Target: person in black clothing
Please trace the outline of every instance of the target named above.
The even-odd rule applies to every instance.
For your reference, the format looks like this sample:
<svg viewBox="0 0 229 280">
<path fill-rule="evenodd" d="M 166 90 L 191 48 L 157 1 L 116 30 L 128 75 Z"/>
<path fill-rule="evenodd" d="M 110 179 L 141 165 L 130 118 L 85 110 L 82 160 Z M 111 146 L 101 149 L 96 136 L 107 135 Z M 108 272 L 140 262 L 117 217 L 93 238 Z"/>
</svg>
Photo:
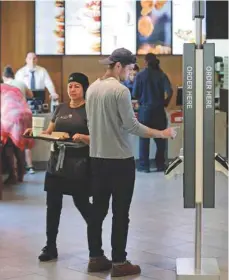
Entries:
<svg viewBox="0 0 229 280">
<path fill-rule="evenodd" d="M 91 205 L 89 201 L 90 194 L 89 179 L 90 181 L 89 166 L 89 132 L 87 126 L 87 120 L 85 108 L 85 101 L 84 97 L 89 84 L 88 77 L 81 73 L 74 73 L 69 76 L 68 83 L 68 94 L 71 102 L 61 104 L 56 108 L 51 121 L 44 133 L 49 134 L 55 131 L 64 132 L 68 133 L 72 139 L 71 143 L 67 142 L 56 142 L 52 144 L 51 153 L 45 177 L 45 190 L 47 193 L 47 207 L 46 226 L 47 244 L 42 250 L 39 256 L 39 261 L 48 261 L 57 259 L 58 255 L 56 243 L 61 212 L 63 195 L 72 195 L 74 203 L 87 223 L 90 215 Z M 31 129 L 25 132 L 30 133 Z"/>
<path fill-rule="evenodd" d="M 151 128 L 162 130 L 167 127 L 167 121 L 166 114 L 164 108 L 168 105 L 173 93 L 172 89 L 171 84 L 167 76 L 161 69 L 159 65 L 159 61 L 154 54 L 150 53 L 145 56 L 146 68 L 137 74 L 134 84 L 132 95 L 132 97 L 137 99 L 139 103 L 139 121 L 143 124 Z M 140 162 L 139 163 L 138 171 L 150 172 L 149 151 L 150 153 L 150 139 L 140 138 L 139 151 Z M 159 138 L 154 138 L 156 145 L 157 149 L 155 157 L 157 171 L 164 171 L 165 165 L 165 158 L 166 140 Z"/>
</svg>

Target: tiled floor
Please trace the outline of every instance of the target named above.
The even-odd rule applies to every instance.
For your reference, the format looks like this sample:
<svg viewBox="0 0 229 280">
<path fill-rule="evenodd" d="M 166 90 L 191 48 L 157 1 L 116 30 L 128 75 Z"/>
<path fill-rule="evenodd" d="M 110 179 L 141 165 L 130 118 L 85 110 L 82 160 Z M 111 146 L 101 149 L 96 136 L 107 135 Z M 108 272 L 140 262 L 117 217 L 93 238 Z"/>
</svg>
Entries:
<svg viewBox="0 0 229 280">
<path fill-rule="evenodd" d="M 6 279 L 23 280 L 89 280 L 110 279 L 109 274 L 102 274 L 88 275 L 86 271 L 88 253 L 86 239 L 86 225 L 75 208 L 70 197 L 65 197 L 58 241 L 59 245 L 59 262 L 40 264 L 36 258 L 45 240 L 45 194 L 43 190 L 43 172 L 35 175 L 30 175 L 25 178 L 26 182 L 11 189 L 5 189 L 4 200 L 0 202 L 0 280 Z M 184 210 L 182 203 L 182 192 L 181 179 L 169 181 L 164 180 L 163 174 L 150 173 L 152 174 L 137 174 L 137 181 L 131 211 L 131 219 L 128 243 L 128 258 L 142 266 L 142 275 L 137 277 L 128 277 L 124 279 L 145 280 L 149 279 L 160 280 L 175 280 L 175 261 L 177 257 L 192 257 L 194 253 L 194 210 Z M 227 258 L 228 252 L 227 244 L 228 240 L 228 216 L 227 212 L 228 204 L 228 196 L 227 181 L 225 177 L 217 175 L 216 180 L 217 184 L 216 193 L 217 197 L 216 210 L 204 210 L 203 256 L 208 257 L 216 257 L 221 270 L 222 276 L 221 280 L 227 280 L 228 262 Z M 110 236 L 111 214 L 110 212 L 104 224 L 104 247 L 108 257 L 110 254 Z"/>
</svg>

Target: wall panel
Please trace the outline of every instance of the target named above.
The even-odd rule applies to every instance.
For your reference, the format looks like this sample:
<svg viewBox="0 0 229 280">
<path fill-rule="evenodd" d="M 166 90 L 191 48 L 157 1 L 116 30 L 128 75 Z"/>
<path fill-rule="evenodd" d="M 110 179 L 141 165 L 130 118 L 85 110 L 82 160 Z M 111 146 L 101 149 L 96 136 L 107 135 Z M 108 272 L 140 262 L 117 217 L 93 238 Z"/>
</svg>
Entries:
<svg viewBox="0 0 229 280">
<path fill-rule="evenodd" d="M 63 92 L 64 100 L 68 99 L 66 92 L 67 80 L 69 74 L 73 72 L 82 72 L 89 76 L 90 82 L 92 82 L 102 75 L 104 72 L 104 66 L 99 64 L 98 60 L 102 57 L 86 56 L 65 56 L 63 59 L 63 86 L 64 90 Z M 175 106 L 176 98 L 176 86 L 181 85 L 182 81 L 182 56 L 165 56 L 163 57 L 159 57 L 160 61 L 161 67 L 167 74 L 173 86 L 174 93 L 175 93 L 171 101 L 170 108 Z M 144 57 L 140 56 L 138 58 L 138 63 L 141 68 L 144 67 Z"/>
<path fill-rule="evenodd" d="M 1 68 L 6 65 L 9 64 L 16 70 L 24 65 L 27 52 L 34 51 L 34 25 L 35 21 L 34 12 L 34 1 L 0 1 L 1 7 L 1 57 L 0 62 Z M 67 77 L 72 72 L 82 72 L 88 75 L 91 82 L 103 74 L 104 67 L 98 63 L 99 57 L 95 56 L 65 56 L 61 57 L 57 56 L 39 56 L 39 65 L 44 66 L 48 71 L 55 85 L 57 93 L 61 95 L 61 100 L 67 101 L 68 99 L 66 92 Z M 182 79 L 182 57 L 178 56 L 167 56 L 163 57 L 160 57 L 162 69 L 167 73 L 173 85 L 174 91 L 175 91 L 177 85 L 181 85 Z M 138 60 L 140 67 L 144 67 L 144 61 L 143 57 L 139 57 Z M 175 104 L 175 94 L 170 107 Z"/>
</svg>

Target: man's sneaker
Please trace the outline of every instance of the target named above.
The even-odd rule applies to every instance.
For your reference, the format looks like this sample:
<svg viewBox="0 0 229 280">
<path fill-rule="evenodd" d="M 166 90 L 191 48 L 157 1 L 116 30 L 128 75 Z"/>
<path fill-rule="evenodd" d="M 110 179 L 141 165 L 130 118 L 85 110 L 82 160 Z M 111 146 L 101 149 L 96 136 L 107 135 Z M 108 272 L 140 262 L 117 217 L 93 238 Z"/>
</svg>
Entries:
<svg viewBox="0 0 229 280">
<path fill-rule="evenodd" d="M 33 167 L 29 167 L 31 168 L 28 168 L 28 173 L 30 174 L 34 174 L 35 172 L 34 168 Z"/>
<path fill-rule="evenodd" d="M 88 264 L 88 272 L 98 272 L 109 271 L 112 267 L 112 262 L 105 257 L 106 256 L 100 256 L 102 257 L 92 258 L 91 258 Z"/>
<path fill-rule="evenodd" d="M 47 262 L 52 260 L 56 260 L 58 257 L 58 255 L 57 248 L 53 247 L 55 248 L 48 248 L 46 245 L 42 250 L 38 258 L 41 262 Z"/>
<path fill-rule="evenodd" d="M 111 277 L 120 277 L 127 276 L 136 275 L 141 273 L 141 269 L 140 266 L 131 264 L 129 261 L 124 262 L 126 263 L 120 264 L 113 264 L 111 272 Z"/>
</svg>

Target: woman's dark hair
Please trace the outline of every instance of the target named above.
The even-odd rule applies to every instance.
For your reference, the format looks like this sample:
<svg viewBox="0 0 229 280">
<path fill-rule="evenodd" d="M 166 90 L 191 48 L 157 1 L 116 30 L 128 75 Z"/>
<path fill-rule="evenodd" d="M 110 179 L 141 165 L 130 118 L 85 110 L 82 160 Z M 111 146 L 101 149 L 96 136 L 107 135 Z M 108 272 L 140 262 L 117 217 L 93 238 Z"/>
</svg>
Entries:
<svg viewBox="0 0 229 280">
<path fill-rule="evenodd" d="M 7 78 L 11 78 L 14 79 L 14 72 L 11 66 L 6 66 L 3 71 L 3 72 L 2 76 Z"/>
<path fill-rule="evenodd" d="M 159 66 L 160 62 L 154 54 L 150 53 L 149 53 L 145 56 L 145 60 L 149 68 L 150 67 L 152 69 L 159 70 L 160 68 Z"/>
<path fill-rule="evenodd" d="M 140 69 L 138 65 L 136 64 L 135 63 L 133 70 L 139 72 Z"/>
</svg>

